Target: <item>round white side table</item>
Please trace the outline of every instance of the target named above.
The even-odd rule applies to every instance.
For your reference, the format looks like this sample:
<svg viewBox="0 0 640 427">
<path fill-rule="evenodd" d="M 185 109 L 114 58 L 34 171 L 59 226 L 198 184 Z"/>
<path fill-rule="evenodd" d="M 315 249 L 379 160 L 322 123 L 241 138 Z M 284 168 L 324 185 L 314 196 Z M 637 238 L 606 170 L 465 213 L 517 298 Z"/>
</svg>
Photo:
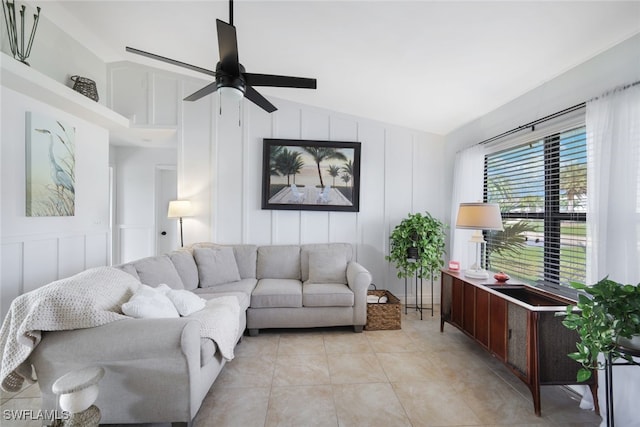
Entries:
<svg viewBox="0 0 640 427">
<path fill-rule="evenodd" d="M 62 425 L 66 427 L 98 427 L 101 416 L 99 409 L 94 404 L 98 396 L 98 383 L 103 377 L 105 372 L 102 367 L 88 367 L 82 369 L 71 371 L 56 380 L 52 386 L 52 392 L 59 396 L 59 405 L 62 410 L 68 412 L 70 416 L 62 420 Z"/>
</svg>

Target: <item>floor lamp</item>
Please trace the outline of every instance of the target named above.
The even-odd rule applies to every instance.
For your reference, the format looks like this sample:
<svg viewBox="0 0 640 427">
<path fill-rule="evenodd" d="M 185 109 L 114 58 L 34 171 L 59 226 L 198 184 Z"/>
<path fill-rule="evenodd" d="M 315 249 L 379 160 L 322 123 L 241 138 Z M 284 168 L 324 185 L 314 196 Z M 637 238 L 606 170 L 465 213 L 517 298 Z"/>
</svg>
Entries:
<svg viewBox="0 0 640 427">
<path fill-rule="evenodd" d="M 482 230 L 504 230 L 499 205 L 490 203 L 461 203 L 459 207 L 456 223 L 456 228 L 465 229 L 474 229 L 475 231 L 469 242 L 476 244 L 476 260 L 474 265 L 463 273 L 467 277 L 477 279 L 488 279 L 489 275 L 481 266 L 480 255 L 482 244 L 487 242 L 483 238 Z"/>
<path fill-rule="evenodd" d="M 191 207 L 191 202 L 186 200 L 179 200 L 175 201 L 170 201 L 168 211 L 168 218 L 179 218 L 180 228 L 180 239 L 181 247 L 185 246 L 184 245 L 183 240 L 183 217 L 191 216 L 192 212 Z"/>
</svg>

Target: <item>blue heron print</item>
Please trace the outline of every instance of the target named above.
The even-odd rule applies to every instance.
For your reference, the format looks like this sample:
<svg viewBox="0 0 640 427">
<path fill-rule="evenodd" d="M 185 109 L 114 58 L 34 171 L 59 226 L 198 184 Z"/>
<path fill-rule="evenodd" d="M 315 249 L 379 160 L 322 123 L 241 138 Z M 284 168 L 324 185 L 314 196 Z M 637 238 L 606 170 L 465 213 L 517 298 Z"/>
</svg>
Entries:
<svg viewBox="0 0 640 427">
<path fill-rule="evenodd" d="M 33 113 L 28 113 L 27 118 L 29 137 L 27 144 L 27 195 L 26 212 L 27 216 L 74 216 L 75 209 L 75 128 L 56 120 Z"/>
</svg>

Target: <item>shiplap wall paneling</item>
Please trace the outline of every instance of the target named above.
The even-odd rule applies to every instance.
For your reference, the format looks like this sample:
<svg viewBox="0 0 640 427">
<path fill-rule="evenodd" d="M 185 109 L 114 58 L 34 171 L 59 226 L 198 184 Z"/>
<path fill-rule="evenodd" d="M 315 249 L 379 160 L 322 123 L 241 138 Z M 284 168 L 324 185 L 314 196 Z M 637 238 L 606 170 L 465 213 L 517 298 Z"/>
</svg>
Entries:
<svg viewBox="0 0 640 427">
<path fill-rule="evenodd" d="M 84 269 L 85 265 L 85 236 L 81 235 L 74 236 L 62 237 L 58 239 L 59 259 L 59 268 L 58 273 L 59 277 L 68 277 Z"/>
<path fill-rule="evenodd" d="M 194 217 L 183 218 L 184 245 L 211 239 L 212 235 L 211 219 L 212 205 L 212 198 L 211 183 L 214 178 L 211 162 L 213 158 L 212 147 L 213 133 L 215 129 L 213 117 L 217 112 L 214 107 L 214 95 L 195 102 L 183 102 L 181 119 L 182 123 L 181 130 L 182 138 L 178 138 L 178 197 L 191 201 Z M 203 86 L 197 83 L 185 82 L 182 97 L 187 96 Z"/>
<path fill-rule="evenodd" d="M 242 241 L 243 183 L 243 149 L 242 142 L 241 111 L 239 102 L 235 100 L 222 98 L 222 114 L 216 114 L 216 123 L 217 137 L 214 142 L 213 163 L 217 180 L 214 187 L 215 195 L 213 210 L 214 214 L 213 222 L 217 235 L 215 240 L 219 243 L 237 243 Z"/>
<path fill-rule="evenodd" d="M 2 244 L 1 253 L 1 284 L 0 289 L 2 317 L 7 313 L 11 303 L 14 299 L 22 293 L 23 275 L 23 242 L 10 243 Z"/>
<path fill-rule="evenodd" d="M 388 127 L 386 134 L 385 145 L 385 185 L 386 219 L 387 237 L 395 226 L 412 211 L 413 195 L 413 152 L 412 135 L 407 131 Z M 395 267 L 389 263 L 389 268 L 387 276 L 387 282 L 390 288 L 404 294 L 404 281 L 397 278 Z"/>
<path fill-rule="evenodd" d="M 96 233 L 84 235 L 85 249 L 84 259 L 85 263 L 84 268 L 90 268 L 107 265 L 109 264 L 109 257 L 108 253 L 109 247 L 109 232 L 103 232 L 101 233 Z"/>
<path fill-rule="evenodd" d="M 245 109 L 247 120 L 250 124 L 244 135 L 247 141 L 247 149 L 244 156 L 246 167 L 245 180 L 243 187 L 246 192 L 245 206 L 246 216 L 246 228 L 243 233 L 243 242 L 260 245 L 272 244 L 272 210 L 261 210 L 262 185 L 263 139 L 273 136 L 274 115 L 265 113 L 257 107 L 251 105 Z"/>
<path fill-rule="evenodd" d="M 362 142 L 361 167 L 360 209 L 358 220 L 360 231 L 359 242 L 357 254 L 359 262 L 371 272 L 373 280 L 379 287 L 388 289 L 386 285 L 387 264 L 384 257 L 387 246 L 387 235 L 385 225 L 386 208 L 385 167 L 385 130 L 383 126 L 375 124 L 368 124 L 359 126 L 358 133 L 359 140 Z"/>
<path fill-rule="evenodd" d="M 58 238 L 48 238 L 40 240 L 30 240 L 24 242 L 23 287 L 23 292 L 29 292 L 42 286 L 59 278 L 58 263 Z"/>
</svg>

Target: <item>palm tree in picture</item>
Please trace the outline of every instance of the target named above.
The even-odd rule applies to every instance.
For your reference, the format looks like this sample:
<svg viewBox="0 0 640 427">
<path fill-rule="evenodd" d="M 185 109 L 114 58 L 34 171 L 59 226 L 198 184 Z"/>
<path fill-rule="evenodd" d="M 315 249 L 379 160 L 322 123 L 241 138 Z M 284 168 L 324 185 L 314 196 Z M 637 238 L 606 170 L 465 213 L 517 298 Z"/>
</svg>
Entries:
<svg viewBox="0 0 640 427">
<path fill-rule="evenodd" d="M 349 174 L 345 173 L 341 176 L 342 181 L 345 182 L 346 185 L 348 185 L 351 179 L 351 176 Z"/>
<path fill-rule="evenodd" d="M 270 157 L 270 175 L 273 176 L 280 176 L 280 173 L 277 167 L 276 162 L 278 158 L 281 154 L 285 148 L 284 146 L 272 146 L 269 153 Z"/>
<path fill-rule="evenodd" d="M 335 179 L 339 176 L 341 169 L 339 166 L 335 165 L 330 165 L 327 169 L 327 170 L 329 174 L 332 178 L 333 180 L 333 184 L 332 184 L 335 188 Z"/>
<path fill-rule="evenodd" d="M 350 176 L 348 177 L 353 177 L 353 164 L 352 160 L 348 160 L 344 165 L 342 168 L 342 172 L 343 171 Z M 344 176 L 342 177 L 343 181 L 344 181 Z M 349 181 L 345 181 L 346 184 Z"/>
<path fill-rule="evenodd" d="M 300 172 L 300 171 L 304 165 L 304 163 L 299 152 L 291 151 L 285 148 L 276 159 L 276 167 L 280 174 L 287 176 L 287 186 L 291 185 L 290 184 L 290 176 L 294 174 L 294 185 L 295 183 L 295 175 Z"/>
<path fill-rule="evenodd" d="M 320 164 L 323 160 L 334 159 L 346 161 L 347 160 L 344 154 L 334 148 L 326 147 L 302 147 L 306 152 L 312 156 L 316 164 L 321 188 L 324 188 L 324 183 L 322 178 L 322 174 Z"/>
</svg>

